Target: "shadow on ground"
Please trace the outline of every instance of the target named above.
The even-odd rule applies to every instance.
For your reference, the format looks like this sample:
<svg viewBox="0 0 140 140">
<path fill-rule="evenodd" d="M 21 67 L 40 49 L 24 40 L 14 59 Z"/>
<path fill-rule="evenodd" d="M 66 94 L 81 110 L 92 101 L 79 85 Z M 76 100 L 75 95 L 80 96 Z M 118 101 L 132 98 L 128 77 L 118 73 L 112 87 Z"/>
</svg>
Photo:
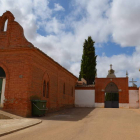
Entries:
<svg viewBox="0 0 140 140">
<path fill-rule="evenodd" d="M 13 119 L 5 115 L 1 114 L 0 115 L 0 119 Z"/>
<path fill-rule="evenodd" d="M 45 115 L 47 116 L 41 117 L 38 119 L 46 120 L 50 120 L 65 121 L 77 121 L 81 120 L 87 116 L 88 114 L 94 110 L 94 108 L 73 108 L 69 109 L 65 109 L 54 113 L 49 113 Z"/>
</svg>

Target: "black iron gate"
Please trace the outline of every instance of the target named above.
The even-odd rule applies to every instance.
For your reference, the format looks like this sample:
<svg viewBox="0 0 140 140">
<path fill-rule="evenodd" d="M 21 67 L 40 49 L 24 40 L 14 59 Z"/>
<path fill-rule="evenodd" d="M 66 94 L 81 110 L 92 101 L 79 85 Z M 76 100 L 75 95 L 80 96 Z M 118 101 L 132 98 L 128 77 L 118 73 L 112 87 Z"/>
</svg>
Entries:
<svg viewBox="0 0 140 140">
<path fill-rule="evenodd" d="M 119 93 L 105 93 L 105 108 L 119 108 Z"/>
</svg>

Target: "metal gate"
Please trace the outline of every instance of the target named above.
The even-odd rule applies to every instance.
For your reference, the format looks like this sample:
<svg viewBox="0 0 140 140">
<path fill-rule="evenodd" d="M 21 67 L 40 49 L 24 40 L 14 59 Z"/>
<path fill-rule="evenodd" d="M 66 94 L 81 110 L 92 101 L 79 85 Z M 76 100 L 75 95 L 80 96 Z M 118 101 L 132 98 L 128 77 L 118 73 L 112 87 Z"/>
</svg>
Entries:
<svg viewBox="0 0 140 140">
<path fill-rule="evenodd" d="M 112 82 L 111 82 L 106 86 L 105 91 L 105 108 L 119 108 L 119 95 L 118 88 L 116 84 Z"/>
<path fill-rule="evenodd" d="M 105 98 L 105 108 L 119 108 L 119 94 L 117 93 L 106 93 Z"/>
</svg>

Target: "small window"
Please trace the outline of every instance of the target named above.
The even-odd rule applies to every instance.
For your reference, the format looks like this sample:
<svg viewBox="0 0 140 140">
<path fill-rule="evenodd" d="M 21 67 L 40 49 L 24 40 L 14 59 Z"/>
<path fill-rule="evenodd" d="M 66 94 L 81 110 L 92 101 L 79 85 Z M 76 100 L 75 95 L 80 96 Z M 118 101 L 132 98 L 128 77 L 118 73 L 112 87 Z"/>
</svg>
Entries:
<svg viewBox="0 0 140 140">
<path fill-rule="evenodd" d="M 49 98 L 49 82 L 47 82 L 47 86 L 46 93 L 46 98 Z"/>
<path fill-rule="evenodd" d="M 65 94 L 65 84 L 64 82 L 63 89 L 63 94 Z"/>
<path fill-rule="evenodd" d="M 44 81 L 43 86 L 43 97 L 45 97 L 46 89 L 46 81 Z"/>
<path fill-rule="evenodd" d="M 4 29 L 5 33 L 7 31 L 8 19 L 5 21 Z"/>
</svg>

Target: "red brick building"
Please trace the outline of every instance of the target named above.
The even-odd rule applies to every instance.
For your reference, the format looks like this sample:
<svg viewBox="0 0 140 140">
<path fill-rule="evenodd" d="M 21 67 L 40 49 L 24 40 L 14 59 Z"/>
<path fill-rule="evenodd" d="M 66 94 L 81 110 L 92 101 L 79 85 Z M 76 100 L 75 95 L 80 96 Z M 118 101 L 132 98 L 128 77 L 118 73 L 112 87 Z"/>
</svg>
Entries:
<svg viewBox="0 0 140 140">
<path fill-rule="evenodd" d="M 29 42 L 28 42 L 24 36 L 23 29 L 15 20 L 14 22 L 14 17 L 11 12 L 7 11 L 0 18 L 0 92 L 1 90 L 0 97 L 0 104 L 3 109 L 7 111 L 18 115 L 25 116 L 31 116 L 31 103 L 30 99 L 36 96 L 43 100 L 47 100 L 47 107 L 49 111 L 53 110 L 57 110 L 62 107 L 69 106 L 73 106 L 75 98 L 75 86 L 77 79 L 73 74 L 68 71 L 56 62 L 41 51 L 35 47 Z M 7 29 L 8 30 L 4 31 L 5 21 L 8 20 Z"/>
<path fill-rule="evenodd" d="M 126 106 L 129 102 L 129 98 L 128 81 L 128 77 L 126 77 L 116 78 L 115 73 L 115 72 L 112 68 L 112 64 L 111 67 L 106 78 L 96 78 L 95 81 L 96 82 L 95 89 L 95 104 L 98 108 L 98 106 L 102 106 L 103 104 L 101 103 L 104 103 L 104 106 L 107 107 L 106 104 L 110 102 L 109 101 L 106 101 L 106 94 L 112 93 L 109 95 L 118 94 L 117 101 L 116 100 L 117 104 L 116 107 L 121 107 L 122 105 L 120 104 L 124 104 L 124 102 Z M 112 103 L 114 99 L 110 99 L 110 98 L 114 98 L 112 97 L 111 97 L 108 99 L 107 100 L 110 100 Z M 114 102 L 115 104 L 115 101 Z"/>
<path fill-rule="evenodd" d="M 113 84 L 117 86 L 118 89 L 117 92 L 115 91 L 114 93 L 118 93 L 119 95 L 118 101 L 120 109 L 123 105 L 123 104 L 127 104 L 125 105 L 129 104 L 129 96 L 128 81 L 128 77 L 123 77 L 121 78 L 96 78 L 95 93 L 95 106 L 98 107 L 105 107 L 105 93 L 107 92 L 106 89 L 108 85 L 109 87 L 112 83 L 113 86 Z M 109 93 L 111 93 L 110 91 Z"/>
<path fill-rule="evenodd" d="M 89 85 L 87 86 L 83 84 L 83 85 L 84 86 L 80 85 L 75 88 L 76 89 L 75 96 L 75 106 L 80 107 L 92 107 L 111 108 L 139 108 L 139 90 L 136 85 L 135 86 L 133 79 L 131 82 L 133 83 L 131 88 L 128 84 L 129 83 L 129 79 L 127 74 L 126 73 L 126 77 L 117 77 L 115 76 L 115 72 L 112 68 L 112 64 L 111 67 L 108 73 L 107 77 L 103 78 L 95 78 L 95 85 Z"/>
</svg>

